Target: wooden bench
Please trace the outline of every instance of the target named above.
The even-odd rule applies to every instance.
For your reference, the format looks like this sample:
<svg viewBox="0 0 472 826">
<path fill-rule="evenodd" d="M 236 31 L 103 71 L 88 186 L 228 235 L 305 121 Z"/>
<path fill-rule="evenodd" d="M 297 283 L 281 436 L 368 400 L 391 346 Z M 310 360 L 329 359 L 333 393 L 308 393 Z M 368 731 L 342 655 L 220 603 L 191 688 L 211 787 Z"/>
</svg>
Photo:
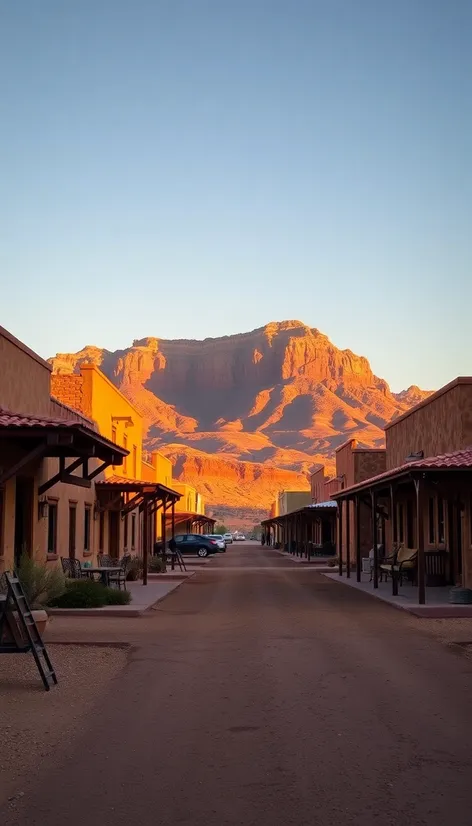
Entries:
<svg viewBox="0 0 472 826">
<path fill-rule="evenodd" d="M 391 575 L 392 581 L 392 595 L 398 595 L 398 584 L 403 585 L 403 578 L 413 578 L 416 571 L 417 561 L 417 549 L 405 548 L 401 545 L 396 552 L 383 560 L 379 567 L 380 572 L 387 577 Z"/>
</svg>

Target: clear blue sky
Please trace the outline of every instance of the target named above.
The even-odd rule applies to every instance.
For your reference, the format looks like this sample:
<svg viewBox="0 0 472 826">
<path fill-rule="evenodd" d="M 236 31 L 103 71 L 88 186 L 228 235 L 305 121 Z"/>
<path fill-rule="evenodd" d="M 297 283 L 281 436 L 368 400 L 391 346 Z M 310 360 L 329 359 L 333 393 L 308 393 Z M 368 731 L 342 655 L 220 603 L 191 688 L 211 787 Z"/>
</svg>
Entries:
<svg viewBox="0 0 472 826">
<path fill-rule="evenodd" d="M 433 389 L 459 374 L 472 374 L 472 3 L 468 0 L 150 0 L 5 0 L 0 3 L 0 211 L 1 323 L 45 357 L 91 344 L 117 350 L 144 336 L 201 338 L 249 330 L 273 320 L 297 318 L 326 332 L 336 344 L 368 356 L 375 371 L 398 390 L 412 383 Z"/>
</svg>

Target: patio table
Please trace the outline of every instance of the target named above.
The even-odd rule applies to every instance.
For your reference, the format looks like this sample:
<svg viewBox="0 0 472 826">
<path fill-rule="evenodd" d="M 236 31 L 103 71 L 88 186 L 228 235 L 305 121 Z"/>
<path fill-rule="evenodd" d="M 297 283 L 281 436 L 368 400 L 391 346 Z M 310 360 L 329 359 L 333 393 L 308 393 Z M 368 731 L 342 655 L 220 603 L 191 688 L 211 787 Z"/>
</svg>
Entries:
<svg viewBox="0 0 472 826">
<path fill-rule="evenodd" d="M 121 566 L 94 566 L 86 567 L 82 566 L 81 571 L 87 574 L 99 574 L 103 585 L 108 586 L 109 582 L 109 575 L 118 573 L 122 570 Z"/>
</svg>

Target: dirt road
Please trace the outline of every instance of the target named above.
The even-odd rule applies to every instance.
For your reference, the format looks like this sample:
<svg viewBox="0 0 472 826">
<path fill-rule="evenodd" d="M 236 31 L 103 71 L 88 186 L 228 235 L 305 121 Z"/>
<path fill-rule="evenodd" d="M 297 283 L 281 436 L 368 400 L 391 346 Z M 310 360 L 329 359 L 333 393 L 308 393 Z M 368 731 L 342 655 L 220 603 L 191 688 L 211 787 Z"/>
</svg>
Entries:
<svg viewBox="0 0 472 826">
<path fill-rule="evenodd" d="M 409 616 L 286 560 L 272 550 L 236 545 L 159 605 L 151 618 L 119 626 L 133 646 L 127 668 L 111 685 L 108 701 L 98 703 L 73 751 L 44 766 L 15 809 L 0 813 L 2 825 L 30 826 L 156 826 L 291 826 L 374 826 L 424 826 L 470 826 L 472 807 L 472 662 L 431 637 L 413 629 Z"/>
</svg>

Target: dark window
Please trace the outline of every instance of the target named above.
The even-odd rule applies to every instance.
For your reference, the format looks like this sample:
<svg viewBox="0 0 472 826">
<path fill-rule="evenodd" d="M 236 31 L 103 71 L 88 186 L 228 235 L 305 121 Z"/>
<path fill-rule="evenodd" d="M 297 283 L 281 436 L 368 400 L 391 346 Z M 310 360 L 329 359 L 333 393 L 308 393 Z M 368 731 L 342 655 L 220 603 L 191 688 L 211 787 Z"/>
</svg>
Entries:
<svg viewBox="0 0 472 826">
<path fill-rule="evenodd" d="M 91 551 L 91 505 L 85 505 L 84 514 L 84 551 Z"/>
<path fill-rule="evenodd" d="M 0 556 L 3 556 L 4 552 L 4 489 L 0 487 Z"/>
<path fill-rule="evenodd" d="M 69 556 L 71 559 L 75 559 L 76 545 L 76 515 L 77 509 L 75 504 L 70 504 L 69 509 Z"/>
<path fill-rule="evenodd" d="M 57 554 L 57 533 L 58 511 L 58 507 L 56 502 L 49 502 L 48 507 L 48 554 Z"/>
<path fill-rule="evenodd" d="M 103 551 L 104 547 L 104 543 L 105 521 L 105 512 L 100 510 L 99 517 L 99 551 Z"/>
<path fill-rule="evenodd" d="M 402 543 L 404 542 L 404 509 L 403 504 L 400 504 L 398 508 L 399 533 L 399 542 Z"/>
<path fill-rule="evenodd" d="M 411 500 L 407 500 L 407 548 L 414 548 L 414 527 L 413 508 L 413 504 Z"/>
<path fill-rule="evenodd" d="M 125 514 L 124 519 L 124 549 L 128 549 L 128 514 Z"/>
<path fill-rule="evenodd" d="M 437 540 L 439 544 L 443 544 L 445 541 L 445 531 L 444 508 L 444 502 L 442 498 L 438 498 L 437 506 L 438 508 L 438 519 L 437 523 L 438 529 L 438 536 Z"/>
<path fill-rule="evenodd" d="M 124 474 L 126 475 L 127 473 L 127 457 L 126 455 L 123 459 L 122 469 Z M 123 446 L 126 450 L 127 448 L 128 440 L 127 435 L 123 435 Z"/>
<path fill-rule="evenodd" d="M 117 431 L 116 427 L 112 427 L 111 436 L 111 440 L 115 445 L 117 442 Z"/>
<path fill-rule="evenodd" d="M 393 532 L 393 543 L 397 543 L 398 541 L 398 511 L 395 509 L 392 520 L 393 522 L 392 526 Z"/>
<path fill-rule="evenodd" d="M 435 543 L 435 503 L 434 498 L 430 498 L 429 501 L 429 544 L 434 545 Z"/>
<path fill-rule="evenodd" d="M 131 548 L 133 549 L 135 548 L 136 538 L 136 515 L 132 513 L 131 520 Z"/>
<path fill-rule="evenodd" d="M 180 542 L 184 541 L 186 537 L 183 535 L 179 535 L 175 536 L 175 542 Z"/>
<path fill-rule="evenodd" d="M 136 479 L 138 478 L 137 465 L 137 448 L 135 444 L 133 447 L 133 478 Z"/>
</svg>

